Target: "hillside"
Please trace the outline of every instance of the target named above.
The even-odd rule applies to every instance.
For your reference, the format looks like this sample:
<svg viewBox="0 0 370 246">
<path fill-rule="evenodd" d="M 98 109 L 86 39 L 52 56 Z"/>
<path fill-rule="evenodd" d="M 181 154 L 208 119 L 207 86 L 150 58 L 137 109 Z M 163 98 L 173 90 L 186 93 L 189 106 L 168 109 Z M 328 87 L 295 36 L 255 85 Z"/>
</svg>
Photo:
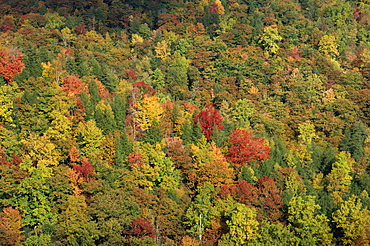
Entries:
<svg viewBox="0 0 370 246">
<path fill-rule="evenodd" d="M 0 245 L 87 245 L 179 245 L 186 246 L 209 245 L 370 245 L 370 3 L 366 1 L 216 0 L 175 0 L 159 1 L 109 0 L 71 1 L 61 0 L 39 1 L 3 0 L 0 4 Z"/>
</svg>

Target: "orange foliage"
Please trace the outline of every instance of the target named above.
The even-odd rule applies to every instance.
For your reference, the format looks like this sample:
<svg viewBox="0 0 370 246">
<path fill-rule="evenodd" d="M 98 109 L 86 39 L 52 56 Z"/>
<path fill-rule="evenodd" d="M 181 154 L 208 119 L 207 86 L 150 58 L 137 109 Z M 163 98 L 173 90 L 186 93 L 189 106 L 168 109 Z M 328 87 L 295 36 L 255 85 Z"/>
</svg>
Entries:
<svg viewBox="0 0 370 246">
<path fill-rule="evenodd" d="M 83 92 L 87 92 L 87 86 L 83 84 L 82 80 L 77 76 L 73 75 L 67 75 L 63 80 L 62 90 L 66 92 L 66 93 L 70 93 L 74 95 L 79 95 Z"/>
<path fill-rule="evenodd" d="M 23 53 L 18 50 L 19 49 L 13 48 L 1 48 L 0 51 L 0 73 L 9 84 L 13 79 L 15 75 L 20 74 L 25 67 L 24 63 L 20 60 L 23 58 Z"/>
</svg>

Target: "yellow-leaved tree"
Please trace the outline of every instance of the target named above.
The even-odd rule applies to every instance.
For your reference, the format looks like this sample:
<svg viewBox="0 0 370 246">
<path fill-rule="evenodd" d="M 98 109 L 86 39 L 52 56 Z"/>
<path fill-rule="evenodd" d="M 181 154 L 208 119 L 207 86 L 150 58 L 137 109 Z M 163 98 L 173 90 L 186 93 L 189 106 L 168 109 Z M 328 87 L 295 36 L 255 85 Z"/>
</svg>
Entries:
<svg viewBox="0 0 370 246">
<path fill-rule="evenodd" d="M 146 96 L 148 97 L 144 97 L 141 101 L 136 103 L 137 116 L 138 116 L 137 120 L 141 127 L 144 131 L 148 129 L 154 124 L 159 122 L 161 118 L 164 111 L 158 97 L 156 96 Z"/>
<path fill-rule="evenodd" d="M 333 163 L 331 172 L 327 176 L 329 183 L 327 189 L 330 193 L 331 197 L 332 197 L 335 204 L 339 204 L 343 202 L 343 198 L 349 191 L 352 179 L 351 173 L 352 169 L 352 165 L 355 163 L 353 159 L 348 152 L 342 151 L 337 156 L 337 160 Z"/>
</svg>

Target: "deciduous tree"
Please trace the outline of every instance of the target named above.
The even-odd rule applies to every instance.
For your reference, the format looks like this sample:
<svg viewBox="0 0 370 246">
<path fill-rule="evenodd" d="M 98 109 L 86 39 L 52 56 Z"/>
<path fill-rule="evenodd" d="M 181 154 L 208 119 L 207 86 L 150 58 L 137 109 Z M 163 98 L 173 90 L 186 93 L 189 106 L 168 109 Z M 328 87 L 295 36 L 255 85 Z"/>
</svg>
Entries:
<svg viewBox="0 0 370 246">
<path fill-rule="evenodd" d="M 7 82 L 10 83 L 13 79 L 15 75 L 20 74 L 25 67 L 24 63 L 21 61 L 23 57 L 23 53 L 21 52 L 16 48 L 0 48 L 0 73 Z"/>
<path fill-rule="evenodd" d="M 235 129 L 231 134 L 228 139 L 232 144 L 229 150 L 227 157 L 233 164 L 240 166 L 245 165 L 252 161 L 261 161 L 268 158 L 269 153 L 270 149 L 267 145 L 266 141 L 260 137 L 255 138 L 252 130 L 248 131 L 243 129 Z"/>
<path fill-rule="evenodd" d="M 207 140 L 210 140 L 212 136 L 212 131 L 215 129 L 223 129 L 224 127 L 222 123 L 222 118 L 218 112 L 218 110 L 214 108 L 213 104 L 208 104 L 205 108 L 207 109 L 203 110 L 198 114 L 194 116 L 194 123 L 197 124 L 199 123 L 202 129 L 202 131 Z"/>
</svg>

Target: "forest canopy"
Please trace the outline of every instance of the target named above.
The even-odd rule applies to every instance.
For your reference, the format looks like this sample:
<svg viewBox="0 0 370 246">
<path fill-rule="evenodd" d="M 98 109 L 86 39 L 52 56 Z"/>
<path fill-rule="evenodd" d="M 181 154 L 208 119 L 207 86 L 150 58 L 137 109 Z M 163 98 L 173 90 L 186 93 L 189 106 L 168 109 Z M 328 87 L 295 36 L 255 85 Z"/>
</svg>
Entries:
<svg viewBox="0 0 370 246">
<path fill-rule="evenodd" d="M 116 0 L 69 1 L 63 0 L 37 1 L 3 0 L 0 4 L 0 245 L 89 245 L 183 245 L 369 245 L 370 238 L 370 5 L 367 1 L 215 0 L 144 1 Z"/>
</svg>

